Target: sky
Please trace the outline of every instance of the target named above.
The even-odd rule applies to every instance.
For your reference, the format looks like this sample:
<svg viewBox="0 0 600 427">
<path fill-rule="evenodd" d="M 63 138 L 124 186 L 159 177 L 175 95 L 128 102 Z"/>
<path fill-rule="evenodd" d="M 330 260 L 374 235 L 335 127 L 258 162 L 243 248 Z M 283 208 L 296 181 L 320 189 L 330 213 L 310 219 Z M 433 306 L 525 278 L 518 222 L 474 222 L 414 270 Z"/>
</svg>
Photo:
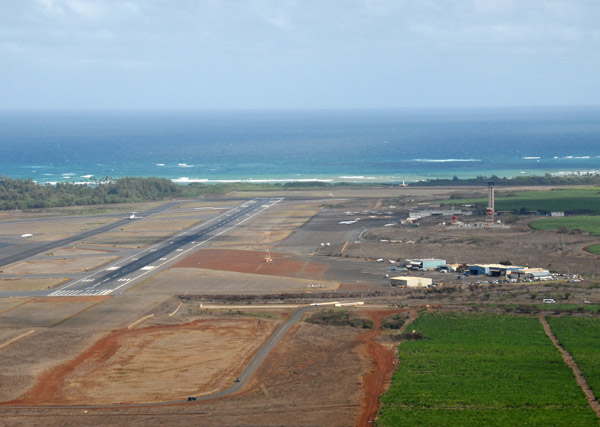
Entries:
<svg viewBox="0 0 600 427">
<path fill-rule="evenodd" d="M 290 109 L 494 107 L 600 105 L 600 0 L 0 0 L 0 109 L 136 109 L 166 110 L 195 109 Z"/>
</svg>

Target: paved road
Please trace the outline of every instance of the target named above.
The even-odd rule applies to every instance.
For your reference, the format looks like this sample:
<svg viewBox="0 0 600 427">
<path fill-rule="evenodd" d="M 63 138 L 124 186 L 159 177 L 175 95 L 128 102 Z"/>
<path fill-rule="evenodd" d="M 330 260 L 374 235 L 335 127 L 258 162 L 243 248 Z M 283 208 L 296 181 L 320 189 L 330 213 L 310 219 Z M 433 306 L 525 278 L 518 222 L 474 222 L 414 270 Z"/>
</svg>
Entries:
<svg viewBox="0 0 600 427">
<path fill-rule="evenodd" d="M 106 232 L 118 227 L 124 226 L 126 224 L 131 220 L 127 219 L 122 219 L 122 220 L 115 222 L 90 230 L 84 232 L 74 236 L 69 237 L 59 240 L 35 246 L 15 254 L 0 258 L 0 267 L 29 258 L 45 251 L 51 250 L 59 247 L 68 245 L 74 242 L 82 240 L 98 234 Z M 143 216 L 147 216 L 155 214 L 183 203 L 180 201 L 175 202 L 170 202 L 140 213 Z"/>
<path fill-rule="evenodd" d="M 268 355 L 276 345 L 280 342 L 292 325 L 298 322 L 307 311 L 317 307 L 313 306 L 303 306 L 294 312 L 293 315 L 276 330 L 259 350 L 246 366 L 236 381 L 231 386 L 224 390 L 209 395 L 199 396 L 195 398 L 198 401 L 225 397 L 240 391 L 246 386 L 256 371 L 262 364 Z M 115 408 L 126 408 L 156 406 L 179 404 L 191 404 L 187 397 L 185 399 L 168 401 L 155 402 L 131 404 L 87 405 L 59 406 L 47 406 L 43 405 L 35 406 L 0 406 L 0 414 L 9 410 L 34 409 L 38 410 L 51 409 L 92 409 Z"/>
</svg>

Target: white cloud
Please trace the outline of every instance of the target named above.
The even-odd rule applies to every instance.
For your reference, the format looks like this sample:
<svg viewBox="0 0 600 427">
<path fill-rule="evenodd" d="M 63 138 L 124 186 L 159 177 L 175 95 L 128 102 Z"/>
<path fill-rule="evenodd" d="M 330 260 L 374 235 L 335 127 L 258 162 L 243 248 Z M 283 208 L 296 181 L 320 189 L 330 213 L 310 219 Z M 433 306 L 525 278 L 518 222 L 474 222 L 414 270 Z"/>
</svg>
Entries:
<svg viewBox="0 0 600 427">
<path fill-rule="evenodd" d="M 74 12 L 78 15 L 85 18 L 93 20 L 97 20 L 103 18 L 107 11 L 107 6 L 104 2 L 94 1 L 96 2 L 81 0 L 65 0 L 66 4 L 70 10 Z"/>
<path fill-rule="evenodd" d="M 51 15 L 60 16 L 64 15 L 64 10 L 61 4 L 61 0 L 36 0 L 36 2 L 41 9 L 45 12 Z"/>
</svg>

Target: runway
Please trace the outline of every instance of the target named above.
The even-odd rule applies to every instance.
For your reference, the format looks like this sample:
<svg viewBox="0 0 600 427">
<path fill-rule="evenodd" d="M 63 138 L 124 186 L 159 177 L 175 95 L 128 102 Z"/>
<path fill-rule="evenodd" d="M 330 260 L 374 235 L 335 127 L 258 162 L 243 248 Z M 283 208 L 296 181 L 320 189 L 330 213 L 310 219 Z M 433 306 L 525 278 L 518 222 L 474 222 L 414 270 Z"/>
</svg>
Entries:
<svg viewBox="0 0 600 427">
<path fill-rule="evenodd" d="M 260 214 L 282 200 L 282 198 L 272 198 L 268 199 L 254 199 L 237 206 L 202 224 L 184 231 L 159 243 L 143 249 L 133 255 L 115 262 L 83 278 L 66 284 L 57 289 L 44 293 L 48 296 L 79 296 L 108 295 L 118 291 L 122 291 L 131 286 L 138 280 L 158 271 L 179 258 L 196 249 L 219 236 L 224 234 Z"/>
</svg>

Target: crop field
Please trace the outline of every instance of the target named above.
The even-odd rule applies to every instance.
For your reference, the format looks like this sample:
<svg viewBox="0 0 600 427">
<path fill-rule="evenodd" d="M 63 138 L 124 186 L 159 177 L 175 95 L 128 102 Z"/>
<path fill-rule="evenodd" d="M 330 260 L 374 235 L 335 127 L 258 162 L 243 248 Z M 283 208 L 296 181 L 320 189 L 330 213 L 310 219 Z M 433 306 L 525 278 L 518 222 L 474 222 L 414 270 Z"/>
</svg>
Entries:
<svg viewBox="0 0 600 427">
<path fill-rule="evenodd" d="M 427 338 L 403 342 L 399 348 L 399 364 L 388 392 L 383 395 L 378 426 L 412 425 L 492 425 L 498 426 L 515 425 L 598 425 L 598 420 L 589 406 L 570 369 L 545 333 L 538 319 L 533 317 L 487 314 L 424 313 L 410 327 Z"/>
<path fill-rule="evenodd" d="M 594 214 L 600 214 L 600 196 L 598 195 L 600 188 L 571 188 L 567 189 L 538 190 L 526 191 L 521 191 L 503 195 L 500 190 L 495 199 L 495 206 L 497 211 L 517 211 L 524 209 L 527 211 L 537 211 L 545 213 L 556 211 L 563 211 L 569 213 Z M 449 201 L 444 201 L 445 204 L 478 204 L 483 206 L 487 206 L 487 198 L 454 198 Z"/>
<path fill-rule="evenodd" d="M 600 217 L 596 216 L 575 216 L 571 217 L 559 217 L 535 220 L 530 223 L 531 227 L 538 230 L 561 230 L 565 231 L 580 230 L 587 232 L 593 235 L 600 235 Z"/>
<path fill-rule="evenodd" d="M 582 317 L 548 317 L 547 319 L 554 333 L 563 347 L 572 355 L 593 391 L 596 397 L 600 397 L 600 319 L 596 318 Z"/>
</svg>

